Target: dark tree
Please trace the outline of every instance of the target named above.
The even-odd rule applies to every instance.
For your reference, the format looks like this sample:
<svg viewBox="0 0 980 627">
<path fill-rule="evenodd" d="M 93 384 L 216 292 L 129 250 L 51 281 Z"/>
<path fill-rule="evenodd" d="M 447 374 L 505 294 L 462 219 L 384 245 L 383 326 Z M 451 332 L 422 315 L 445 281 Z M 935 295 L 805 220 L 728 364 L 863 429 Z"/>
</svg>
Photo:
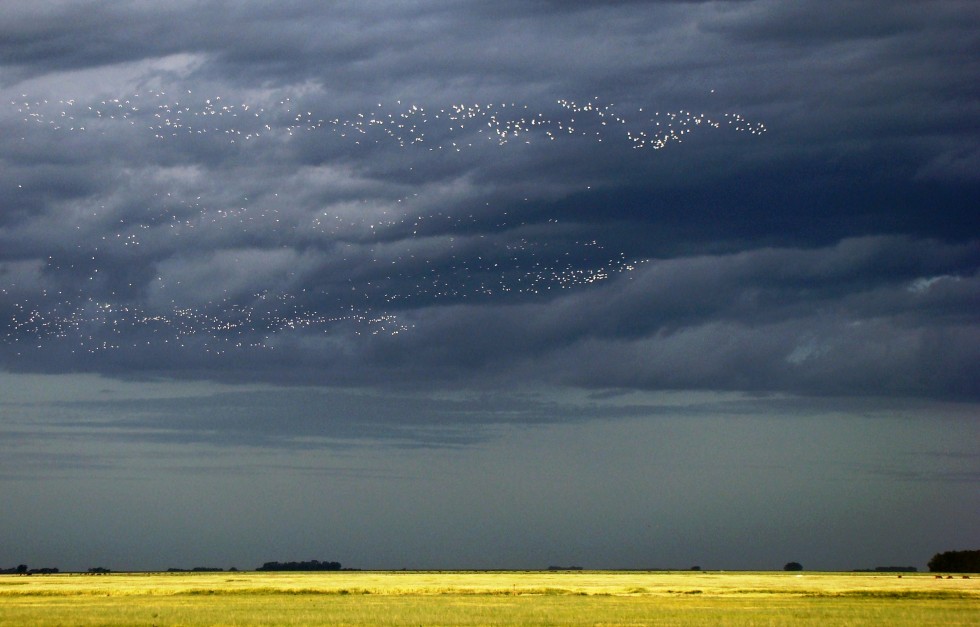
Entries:
<svg viewBox="0 0 980 627">
<path fill-rule="evenodd" d="M 267 562 L 255 570 L 260 571 L 330 571 L 341 570 L 341 564 L 338 562 L 311 560 L 302 562 L 287 562 L 283 563 L 277 562 Z"/>
<path fill-rule="evenodd" d="M 21 564 L 16 567 L 15 572 L 18 574 L 28 574 L 28 566 L 24 564 Z"/>
<path fill-rule="evenodd" d="M 784 571 L 802 571 L 803 567 L 800 563 L 796 562 L 790 562 L 785 564 L 783 568 Z"/>
<path fill-rule="evenodd" d="M 980 550 L 965 550 L 963 551 L 949 551 L 937 554 L 928 562 L 928 567 L 931 572 L 939 572 L 980 573 Z"/>
</svg>

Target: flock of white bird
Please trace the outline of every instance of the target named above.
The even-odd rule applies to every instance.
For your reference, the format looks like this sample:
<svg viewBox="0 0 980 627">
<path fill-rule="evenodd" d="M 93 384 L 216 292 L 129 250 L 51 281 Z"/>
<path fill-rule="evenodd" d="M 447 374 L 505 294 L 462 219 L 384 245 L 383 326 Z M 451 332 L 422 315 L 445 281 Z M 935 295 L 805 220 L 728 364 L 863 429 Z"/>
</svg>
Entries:
<svg viewBox="0 0 980 627">
<path fill-rule="evenodd" d="M 312 214 L 287 209 L 291 200 L 271 191 L 258 201 L 195 195 L 176 183 L 172 191 L 154 191 L 144 211 L 108 206 L 104 197 L 58 221 L 75 236 L 51 238 L 56 244 L 41 257 L 35 273 L 19 274 L 1 260 L 0 301 L 14 312 L 1 331 L 0 342 L 22 351 L 51 349 L 94 354 L 121 348 L 168 345 L 182 350 L 192 346 L 214 355 L 242 349 L 274 350 L 288 334 L 399 335 L 411 330 L 416 309 L 436 301 L 458 303 L 540 294 L 590 285 L 634 269 L 645 261 L 605 250 L 597 241 L 571 237 L 552 220 L 533 225 L 494 215 L 491 206 L 482 215 L 427 196 L 424 188 L 397 196 L 346 201 L 342 210 L 330 207 Z M 558 100 L 548 112 L 513 103 L 458 105 L 434 108 L 396 102 L 393 109 L 379 105 L 347 117 L 320 117 L 286 97 L 262 106 L 227 102 L 219 96 L 200 98 L 189 92 L 176 99 L 159 90 L 93 102 L 21 98 L 10 102 L 24 120 L 22 141 L 31 142 L 39 131 L 99 137 L 111 147 L 121 129 L 149 134 L 153 141 L 190 141 L 201 137 L 241 146 L 263 141 L 288 141 L 300 134 L 334 136 L 357 145 L 385 145 L 426 150 L 462 152 L 482 139 L 500 147 L 512 142 L 554 141 L 569 136 L 605 142 L 620 140 L 633 149 L 661 149 L 700 129 L 728 128 L 753 135 L 765 133 L 765 126 L 731 113 L 715 118 L 688 112 L 632 112 L 640 124 L 631 123 L 610 104 Z M 271 252 L 314 249 L 320 261 L 254 283 L 250 292 L 208 285 L 210 299 L 196 296 L 178 271 L 161 271 L 167 260 L 177 259 L 206 266 L 214 261 L 204 253 L 209 247 L 230 253 L 247 246 Z"/>
<path fill-rule="evenodd" d="M 480 136 L 501 145 L 514 141 L 555 140 L 563 136 L 591 137 L 598 141 L 623 138 L 634 148 L 662 149 L 700 128 L 729 128 L 758 136 L 767 130 L 763 123 L 749 121 L 737 113 L 723 113 L 717 119 L 683 110 L 650 112 L 638 107 L 629 121 L 611 104 L 602 104 L 598 97 L 584 103 L 559 98 L 551 112 L 533 111 L 529 105 L 514 103 L 458 104 L 437 108 L 398 102 L 390 109 L 382 104 L 347 117 L 320 117 L 287 97 L 263 106 L 225 101 L 219 96 L 197 98 L 189 90 L 182 99 L 171 99 L 165 91 L 151 91 L 85 104 L 73 99 L 56 100 L 31 99 L 25 94 L 9 103 L 23 116 L 23 121 L 58 131 L 106 133 L 106 122 L 120 121 L 148 131 L 158 140 L 190 135 L 220 137 L 231 143 L 252 141 L 265 136 L 292 136 L 302 132 L 330 132 L 361 142 L 381 143 L 385 137 L 400 146 L 424 144 L 428 150 L 462 150 Z"/>
</svg>

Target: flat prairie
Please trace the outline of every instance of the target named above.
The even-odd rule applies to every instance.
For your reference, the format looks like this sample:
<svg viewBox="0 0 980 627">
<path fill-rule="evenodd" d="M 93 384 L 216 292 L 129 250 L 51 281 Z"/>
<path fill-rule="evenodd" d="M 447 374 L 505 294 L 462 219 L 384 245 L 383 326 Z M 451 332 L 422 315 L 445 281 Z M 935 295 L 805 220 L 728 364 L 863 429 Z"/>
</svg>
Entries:
<svg viewBox="0 0 980 627">
<path fill-rule="evenodd" d="M 719 572 L 711 571 L 396 571 L 342 571 L 338 572 L 248 572 L 67 574 L 0 577 L 0 625 L 563 625 L 873 625 L 980 625 L 980 578 L 922 573 Z"/>
</svg>

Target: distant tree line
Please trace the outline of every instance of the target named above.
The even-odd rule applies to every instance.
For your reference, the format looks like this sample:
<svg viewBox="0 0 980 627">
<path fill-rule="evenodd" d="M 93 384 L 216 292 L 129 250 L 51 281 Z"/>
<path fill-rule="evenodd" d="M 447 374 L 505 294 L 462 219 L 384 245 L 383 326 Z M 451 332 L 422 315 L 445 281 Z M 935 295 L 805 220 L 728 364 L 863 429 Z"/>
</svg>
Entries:
<svg viewBox="0 0 980 627">
<path fill-rule="evenodd" d="M 167 572 L 224 572 L 224 569 L 217 567 L 193 567 L 192 569 L 176 568 L 168 568 Z M 233 567 L 231 570 L 235 570 Z"/>
<path fill-rule="evenodd" d="M 0 568 L 0 575 L 7 574 L 29 575 L 38 574 L 56 574 L 60 572 L 59 568 L 51 568 L 47 567 L 41 568 L 30 568 L 24 563 L 12 568 Z M 86 570 L 86 574 L 109 574 L 111 570 L 104 567 L 93 567 Z"/>
<path fill-rule="evenodd" d="M 939 572 L 980 573 L 980 550 L 963 550 L 961 551 L 949 551 L 937 554 L 928 562 L 928 567 L 931 572 Z"/>
<path fill-rule="evenodd" d="M 267 562 L 255 570 L 260 571 L 336 571 L 341 570 L 341 565 L 339 562 L 311 560 L 312 561 L 294 562 L 287 562 L 283 563 L 277 562 Z"/>
<path fill-rule="evenodd" d="M 21 575 L 44 574 L 54 574 L 59 572 L 59 568 L 38 568 L 32 569 L 23 563 L 17 566 L 10 568 L 0 568 L 0 574 L 17 574 Z"/>
</svg>

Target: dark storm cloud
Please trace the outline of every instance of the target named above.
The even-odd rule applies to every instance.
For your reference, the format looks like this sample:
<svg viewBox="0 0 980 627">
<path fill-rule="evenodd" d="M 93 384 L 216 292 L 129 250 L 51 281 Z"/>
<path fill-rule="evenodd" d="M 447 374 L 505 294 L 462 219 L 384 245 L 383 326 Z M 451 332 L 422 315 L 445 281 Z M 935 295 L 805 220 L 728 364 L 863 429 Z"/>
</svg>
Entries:
<svg viewBox="0 0 980 627">
<path fill-rule="evenodd" d="M 784 3 L 776 1 L 756 2 L 744 12 L 728 14 L 728 23 L 715 25 L 721 31 L 749 41 L 775 41 L 788 44 L 825 46 L 829 43 L 858 39 L 882 39 L 899 35 L 948 28 L 969 30 L 963 19 L 977 12 L 976 6 L 969 1 L 959 0 L 944 2 L 896 2 L 885 5 L 849 2 L 845 0 L 830 0 L 822 3 Z"/>
<path fill-rule="evenodd" d="M 0 27 L 0 59 L 9 107 L 1 114 L 4 206 L 0 219 L 0 304 L 3 365 L 13 370 L 64 371 L 350 385 L 484 384 L 526 378 L 595 387 L 777 390 L 821 394 L 897 394 L 975 398 L 977 274 L 980 264 L 976 236 L 976 31 L 973 5 L 952 2 L 868 4 L 746 2 L 716 3 L 306 3 L 267 4 L 14 3 Z M 771 129 L 763 135 L 694 126 L 702 112 L 715 121 L 734 111 Z M 670 124 L 693 132 L 661 151 L 635 150 L 635 136 Z M 487 139 L 520 127 L 504 146 Z M 576 132 L 552 139 L 559 121 Z"/>
<path fill-rule="evenodd" d="M 819 251 L 769 250 L 726 256 L 652 262 L 609 286 L 579 292 L 539 305 L 486 308 L 469 306 L 447 309 L 405 338 L 416 367 L 446 361 L 492 376 L 515 369 L 522 375 L 587 386 L 770 390 L 846 394 L 890 394 L 976 397 L 978 391 L 970 373 L 978 357 L 974 312 L 977 306 L 976 246 L 963 248 L 899 240 L 857 240 Z M 933 262 L 959 259 L 967 274 L 943 274 Z M 387 350 L 380 362 L 397 360 L 396 350 Z"/>
<path fill-rule="evenodd" d="M 368 42 L 353 36 L 358 25 L 350 22 L 350 15 L 366 23 L 370 13 L 322 3 L 284 2 L 274 8 L 262 3 L 242 3 L 231 9 L 218 3 L 186 1 L 171 3 L 165 6 L 146 3 L 117 4 L 94 1 L 69 3 L 44 3 L 12 2 L 0 34 L 0 60 L 13 68 L 19 79 L 38 73 L 65 71 L 165 57 L 174 54 L 213 54 L 246 63 L 269 64 L 264 70 L 283 69 L 276 59 L 321 53 L 340 53 L 339 61 L 352 60 L 360 56 L 350 50 L 369 50 Z M 337 36 L 343 32 L 350 33 L 344 37 Z"/>
</svg>

